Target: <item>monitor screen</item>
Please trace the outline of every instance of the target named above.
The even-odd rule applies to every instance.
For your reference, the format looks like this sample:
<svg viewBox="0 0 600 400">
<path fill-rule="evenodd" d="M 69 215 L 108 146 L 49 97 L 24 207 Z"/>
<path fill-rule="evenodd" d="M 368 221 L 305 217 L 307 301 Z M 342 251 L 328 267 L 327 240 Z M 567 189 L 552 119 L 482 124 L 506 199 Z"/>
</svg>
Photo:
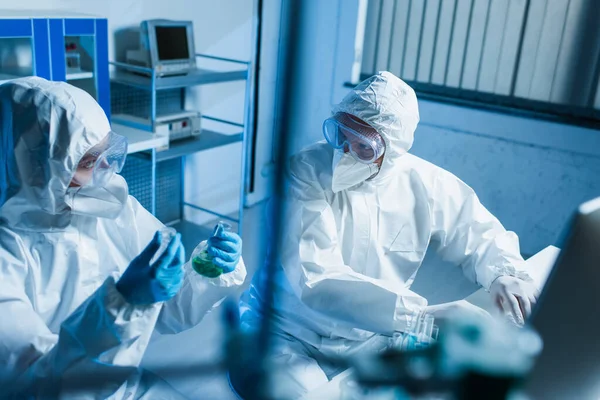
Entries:
<svg viewBox="0 0 600 400">
<path fill-rule="evenodd" d="M 179 60 L 190 59 L 187 36 L 187 30 L 186 26 L 156 26 L 155 29 L 156 39 L 158 50 L 158 57 L 160 61 Z"/>
</svg>

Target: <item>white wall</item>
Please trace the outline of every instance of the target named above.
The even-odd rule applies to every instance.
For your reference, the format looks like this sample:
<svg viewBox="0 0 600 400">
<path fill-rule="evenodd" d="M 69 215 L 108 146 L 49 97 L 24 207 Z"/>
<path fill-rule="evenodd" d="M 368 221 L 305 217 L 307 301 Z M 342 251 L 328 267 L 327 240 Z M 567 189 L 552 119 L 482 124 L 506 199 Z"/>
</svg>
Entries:
<svg viewBox="0 0 600 400">
<path fill-rule="evenodd" d="M 115 44 L 115 34 L 129 42 L 137 36 L 127 33 L 139 26 L 140 20 L 158 18 L 192 20 L 194 24 L 196 50 L 201 53 L 242 60 L 250 60 L 252 52 L 252 29 L 253 1 L 241 0 L 177 0 L 159 1 L 137 0 L 105 0 L 101 1 L 81 0 L 24 0 L 18 1 L 0 0 L 0 9 L 14 9 L 33 10 L 48 9 L 90 14 L 107 18 L 109 26 L 109 60 L 121 59 L 125 49 Z M 187 199 L 193 202 L 209 208 L 214 208 L 223 213 L 230 213 L 238 208 L 241 162 L 241 144 L 235 144 L 202 153 L 188 158 L 186 167 Z M 204 114 L 239 122 L 243 122 L 244 83 L 230 83 L 201 88 L 194 97 L 197 101 L 190 105 L 199 108 Z M 228 68 L 229 64 L 219 64 L 215 66 Z"/>
<path fill-rule="evenodd" d="M 600 195 L 600 131 L 550 122 L 426 101 L 420 101 L 421 122 L 415 136 L 415 143 L 411 152 L 453 172 L 475 189 L 483 203 L 496 215 L 507 228 L 513 230 L 519 235 L 523 253 L 532 255 L 550 244 L 559 245 L 560 236 L 572 213 L 580 203 Z"/>
</svg>

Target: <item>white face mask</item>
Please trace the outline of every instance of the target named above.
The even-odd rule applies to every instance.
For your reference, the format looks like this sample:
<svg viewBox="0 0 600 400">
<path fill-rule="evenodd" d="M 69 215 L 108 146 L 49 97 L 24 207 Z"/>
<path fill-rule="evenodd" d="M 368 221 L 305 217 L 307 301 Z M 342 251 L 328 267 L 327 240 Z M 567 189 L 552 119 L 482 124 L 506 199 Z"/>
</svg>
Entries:
<svg viewBox="0 0 600 400">
<path fill-rule="evenodd" d="M 128 198 L 128 187 L 123 177 L 119 175 L 115 174 L 110 179 L 106 185 L 102 187 L 98 187 L 91 185 L 80 187 L 73 187 L 68 189 L 65 198 L 65 202 L 70 208 L 73 214 L 112 219 L 116 218 L 121 212 Z"/>
<path fill-rule="evenodd" d="M 379 171 L 378 165 L 373 163 L 367 164 L 357 161 L 351 154 L 336 150 L 334 153 L 332 165 L 333 170 L 332 183 L 332 189 L 334 193 L 337 193 L 344 190 L 361 183 L 376 175 Z"/>
</svg>

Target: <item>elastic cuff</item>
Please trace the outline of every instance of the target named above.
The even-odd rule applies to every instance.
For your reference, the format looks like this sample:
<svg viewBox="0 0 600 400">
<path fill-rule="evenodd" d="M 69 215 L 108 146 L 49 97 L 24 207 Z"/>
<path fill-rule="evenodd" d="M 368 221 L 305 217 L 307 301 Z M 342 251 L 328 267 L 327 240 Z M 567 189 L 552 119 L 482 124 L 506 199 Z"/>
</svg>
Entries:
<svg viewBox="0 0 600 400">
<path fill-rule="evenodd" d="M 534 281 L 529 274 L 521 270 L 517 270 L 512 266 L 507 267 L 501 267 L 495 268 L 492 274 L 490 279 L 485 282 L 487 285 L 482 284 L 481 286 L 488 292 L 490 291 L 490 288 L 494 281 L 500 277 L 505 276 L 510 276 L 522 280 L 526 282 L 533 283 Z"/>
<path fill-rule="evenodd" d="M 138 305 L 130 304 L 116 288 L 116 280 L 114 276 L 109 276 L 99 290 L 104 292 L 104 296 L 103 296 L 106 308 L 112 314 L 115 319 L 119 319 L 122 321 L 130 321 L 136 319 L 145 317 L 149 314 L 155 312 L 157 316 L 163 303 L 157 303 L 146 305 Z"/>
</svg>

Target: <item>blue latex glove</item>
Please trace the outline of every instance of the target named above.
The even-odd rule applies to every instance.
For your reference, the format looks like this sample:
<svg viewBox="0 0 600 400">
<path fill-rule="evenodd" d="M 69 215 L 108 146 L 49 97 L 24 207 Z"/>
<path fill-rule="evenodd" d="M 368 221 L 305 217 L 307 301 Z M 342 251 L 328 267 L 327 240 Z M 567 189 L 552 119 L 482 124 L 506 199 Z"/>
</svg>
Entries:
<svg viewBox="0 0 600 400">
<path fill-rule="evenodd" d="M 152 241 L 130 264 L 116 284 L 117 289 L 129 304 L 146 305 L 168 300 L 175 296 L 183 283 L 184 275 L 183 265 L 185 261 L 185 254 L 179 233 L 172 239 L 167 249 L 155 263 L 150 266 L 150 261 L 155 253 L 159 249 L 162 238 L 161 232 L 157 231 Z"/>
<path fill-rule="evenodd" d="M 229 273 L 235 270 L 240 258 L 242 249 L 242 240 L 240 236 L 235 233 L 224 231 L 220 225 L 217 225 L 212 236 L 208 240 L 208 244 L 207 253 L 213 257 L 212 263 L 223 270 L 223 273 Z"/>
</svg>

